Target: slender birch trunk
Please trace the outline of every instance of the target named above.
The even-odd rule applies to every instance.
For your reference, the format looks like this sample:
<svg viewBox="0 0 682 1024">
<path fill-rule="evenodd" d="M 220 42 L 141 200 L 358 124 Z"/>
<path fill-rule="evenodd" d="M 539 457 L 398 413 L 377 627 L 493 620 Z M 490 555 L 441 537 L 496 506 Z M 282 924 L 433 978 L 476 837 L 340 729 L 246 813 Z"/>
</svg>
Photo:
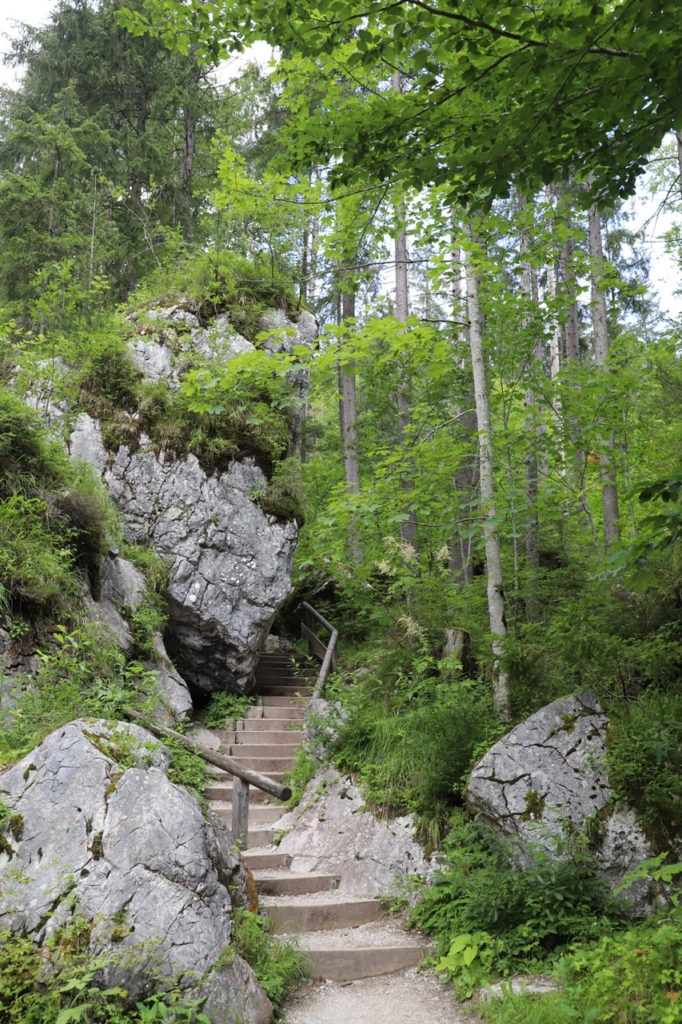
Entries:
<svg viewBox="0 0 682 1024">
<path fill-rule="evenodd" d="M 409 293 L 407 235 L 405 227 L 406 215 L 406 203 L 402 200 L 396 203 L 395 214 L 398 228 L 395 239 L 395 316 L 398 321 L 406 323 L 409 317 Z M 413 467 L 413 460 L 404 456 L 412 422 L 409 380 L 404 375 L 399 382 L 397 398 L 400 444 L 406 464 L 411 471 Z M 400 523 L 400 534 L 403 541 L 415 547 L 417 542 L 417 525 L 416 514 L 409 506 L 413 483 L 409 477 L 401 476 L 401 487 L 406 503 L 405 513 L 407 518 Z M 392 88 L 397 92 L 402 92 L 402 81 L 400 72 L 395 72 L 391 79 Z"/>
<path fill-rule="evenodd" d="M 468 519 L 477 505 L 478 464 L 476 454 L 478 425 L 472 384 L 467 391 L 465 405 L 456 407 L 457 417 L 471 450 L 459 465 L 454 477 L 454 487 L 460 510 L 462 506 L 460 495 L 465 495 L 462 519 Z M 452 298 L 453 320 L 460 320 L 463 324 L 458 336 L 461 350 L 470 351 L 469 325 L 465 314 L 467 305 L 466 269 L 466 254 L 463 248 L 457 248 L 453 243 L 453 255 L 459 268 L 454 281 Z M 473 578 L 472 550 L 474 542 L 470 532 L 457 529 L 449 548 L 450 554 L 448 567 L 451 573 L 458 578 L 463 586 L 470 584 Z M 470 362 L 462 353 L 455 356 L 459 368 L 464 369 Z"/>
<path fill-rule="evenodd" d="M 537 586 L 537 578 L 539 567 L 539 535 L 538 490 L 539 460 L 531 440 L 525 456 L 525 479 L 527 510 L 528 517 L 525 538 L 525 549 L 526 563 L 530 572 L 529 594 L 526 600 L 526 615 L 530 623 L 538 619 Z M 529 258 L 530 242 L 527 230 L 524 226 L 521 231 L 520 246 L 522 268 L 521 277 L 521 288 L 529 307 L 529 313 L 524 316 L 523 327 L 528 330 L 531 324 L 530 308 L 537 308 L 537 280 Z M 529 363 L 531 381 L 525 391 L 524 402 L 526 410 L 526 422 L 529 439 L 534 434 L 540 439 L 542 431 L 535 414 L 536 397 L 532 382 L 542 364 L 542 339 L 537 335 Z M 521 213 L 526 209 L 526 201 L 521 197 Z"/>
<path fill-rule="evenodd" d="M 357 441 L 356 364 L 352 361 L 338 367 L 339 413 L 340 430 L 346 488 L 349 494 L 358 494 L 360 490 L 360 480 Z M 343 292 L 341 304 L 341 317 L 344 322 L 355 317 L 355 295 L 350 292 Z M 353 559 L 360 560 L 361 554 L 356 534 L 357 524 L 352 519 L 349 528 L 349 545 Z"/>
<path fill-rule="evenodd" d="M 487 580 L 487 599 L 494 660 L 493 665 L 493 698 L 496 709 L 502 721 L 510 721 L 511 712 L 508 676 L 501 663 L 507 631 L 505 617 L 503 582 L 494 488 L 492 439 L 489 400 L 486 375 L 481 314 L 479 304 L 479 284 L 473 251 L 469 250 L 467 254 L 466 272 L 467 276 L 467 303 L 470 346 L 478 427 L 480 475 L 480 488 L 484 517 L 483 526 Z M 469 230 L 471 240 L 475 245 L 475 240 Z"/>
<path fill-rule="evenodd" d="M 600 216 L 597 207 L 593 203 L 588 212 L 589 243 L 591 259 L 591 302 L 595 363 L 607 373 L 607 360 L 609 345 L 606 299 L 601 280 L 604 262 Z M 615 435 L 613 431 L 604 441 L 604 450 L 599 456 L 602 485 L 602 505 L 605 548 L 620 540 L 618 491 L 615 469 L 611 452 L 615 449 Z"/>
</svg>

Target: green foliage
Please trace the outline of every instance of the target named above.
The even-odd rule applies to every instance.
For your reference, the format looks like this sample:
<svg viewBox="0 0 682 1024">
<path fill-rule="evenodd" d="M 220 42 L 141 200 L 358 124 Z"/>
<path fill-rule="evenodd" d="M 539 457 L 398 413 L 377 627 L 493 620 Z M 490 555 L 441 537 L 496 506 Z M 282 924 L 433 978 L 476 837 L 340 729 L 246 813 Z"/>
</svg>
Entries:
<svg viewBox="0 0 682 1024">
<path fill-rule="evenodd" d="M 275 1007 L 280 1007 L 287 994 L 297 982 L 308 977 L 310 972 L 305 955 L 293 943 L 276 937 L 271 934 L 272 923 L 269 919 L 244 909 L 237 909 L 234 913 L 233 946 L 236 953 L 244 958 L 254 971 L 260 984 Z"/>
<path fill-rule="evenodd" d="M 421 819 L 425 837 L 430 844 L 438 842 L 440 828 L 447 818 L 449 808 L 461 801 L 465 774 L 480 746 L 494 741 L 500 735 L 487 686 L 464 678 L 450 663 L 436 661 L 423 634 L 407 635 L 418 624 L 405 620 L 396 624 L 396 633 L 385 637 L 389 644 L 368 672 L 350 687 L 341 685 L 332 693 L 342 701 L 348 713 L 339 724 L 338 738 L 331 744 L 335 763 L 343 770 L 359 774 L 369 804 L 394 813 L 416 812 Z M 402 640 L 396 634 L 402 628 Z"/>
<path fill-rule="evenodd" d="M 492 1024 L 515 1024 L 522 1019 L 525 1024 L 572 1022 L 576 1024 L 680 1024 L 682 1017 L 682 912 L 679 904 L 614 935 L 604 935 L 593 945 L 581 946 L 561 960 L 557 974 L 563 984 L 560 993 L 539 996 L 507 994 L 502 1002 L 495 1001 L 480 1008 L 481 1015 Z"/>
<path fill-rule="evenodd" d="M 88 945 L 92 924 L 76 913 L 69 923 L 61 928 L 40 948 L 29 938 L 0 933 L 0 1019 L 6 1024 L 147 1024 L 164 1020 L 179 1024 L 211 1024 L 197 1002 L 185 1000 L 177 987 L 163 993 L 150 995 L 132 1008 L 126 991 L 118 986 L 104 988 L 100 981 L 103 970 L 126 966 L 126 957 L 134 964 L 137 951 L 94 955 Z"/>
<path fill-rule="evenodd" d="M 116 530 L 115 514 L 101 484 L 91 469 L 83 464 L 71 464 L 60 444 L 47 439 L 45 427 L 34 413 L 8 392 L 0 391 L 0 592 L 4 595 L 5 603 L 64 610 L 69 600 L 73 601 L 80 587 L 80 575 L 87 572 L 93 593 L 98 593 L 99 561 L 108 539 Z"/>
<path fill-rule="evenodd" d="M 639 822 L 657 847 L 673 848 L 682 829 L 679 810 L 682 797 L 682 693 L 651 688 L 644 692 L 637 701 L 613 703 L 608 736 L 607 762 L 610 782 L 620 800 L 633 804 L 637 811 Z"/>
<path fill-rule="evenodd" d="M 298 806 L 309 783 L 313 778 L 318 768 L 318 761 L 303 747 L 299 747 L 296 752 L 294 766 L 286 776 L 286 781 L 292 790 L 292 794 L 287 805 L 288 809 L 292 809 Z"/>
<path fill-rule="evenodd" d="M 12 699 L 9 706 L 0 712 L 0 764 L 6 764 L 16 760 L 31 750 L 52 730 L 78 717 L 120 719 L 131 706 L 139 710 L 152 707 L 159 702 L 158 675 L 136 662 L 126 662 L 121 651 L 101 627 L 90 624 L 69 631 L 62 625 L 54 629 L 53 642 L 47 650 L 38 651 L 40 667 L 36 676 L 31 678 L 14 677 L 11 682 Z"/>
<path fill-rule="evenodd" d="M 272 476 L 263 492 L 258 493 L 255 499 L 264 512 L 280 519 L 289 520 L 295 519 L 300 526 L 305 522 L 305 505 L 300 466 L 299 461 L 289 458 L 275 466 Z"/>
<path fill-rule="evenodd" d="M 202 724 L 209 729 L 220 729 L 225 728 L 227 720 L 236 720 L 244 718 L 249 707 L 253 706 L 256 698 L 248 695 L 230 693 L 220 691 L 212 693 L 208 702 L 202 710 L 200 716 Z"/>
<path fill-rule="evenodd" d="M 623 922 L 622 907 L 606 896 L 605 886 L 585 848 L 574 842 L 550 855 L 538 848 L 528 856 L 494 836 L 492 832 L 478 823 L 462 821 L 454 827 L 446 843 L 447 866 L 436 876 L 435 882 L 424 891 L 411 914 L 410 923 L 435 936 L 443 970 L 447 969 L 456 985 L 473 986 L 480 982 L 484 970 L 506 974 L 523 969 L 553 956 L 572 942 L 593 938 Z"/>
<path fill-rule="evenodd" d="M 170 762 L 168 770 L 168 777 L 171 781 L 187 788 L 198 800 L 201 805 L 205 807 L 205 792 L 207 783 L 206 779 L 205 764 L 201 757 L 185 747 L 177 741 L 170 738 L 163 741 L 164 745 L 170 755 Z"/>
</svg>

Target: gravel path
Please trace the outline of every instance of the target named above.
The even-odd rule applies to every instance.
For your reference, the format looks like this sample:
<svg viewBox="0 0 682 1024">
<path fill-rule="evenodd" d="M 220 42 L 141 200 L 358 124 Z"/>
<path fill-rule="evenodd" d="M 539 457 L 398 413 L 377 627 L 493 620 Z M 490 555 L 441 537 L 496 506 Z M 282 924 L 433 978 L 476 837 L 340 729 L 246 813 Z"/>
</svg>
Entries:
<svg viewBox="0 0 682 1024">
<path fill-rule="evenodd" d="M 481 1020 L 457 1003 L 450 990 L 430 974 L 424 974 L 415 969 L 399 973 L 364 979 L 341 985 L 329 982 L 324 982 L 309 986 L 287 1004 L 284 1010 L 284 1024 L 475 1024 Z"/>
</svg>

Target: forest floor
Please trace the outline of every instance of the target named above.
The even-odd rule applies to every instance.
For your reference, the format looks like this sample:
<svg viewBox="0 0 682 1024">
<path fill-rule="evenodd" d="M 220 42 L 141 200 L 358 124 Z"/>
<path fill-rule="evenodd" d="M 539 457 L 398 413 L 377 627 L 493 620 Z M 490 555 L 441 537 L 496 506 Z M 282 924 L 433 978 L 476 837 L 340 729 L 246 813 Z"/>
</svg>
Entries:
<svg viewBox="0 0 682 1024">
<path fill-rule="evenodd" d="M 345 983 L 322 982 L 304 987 L 284 1007 L 284 1024 L 476 1024 L 481 1019 L 473 1015 L 469 1007 L 457 1002 L 452 993 L 452 988 L 438 981 L 433 974 L 413 969 Z"/>
</svg>

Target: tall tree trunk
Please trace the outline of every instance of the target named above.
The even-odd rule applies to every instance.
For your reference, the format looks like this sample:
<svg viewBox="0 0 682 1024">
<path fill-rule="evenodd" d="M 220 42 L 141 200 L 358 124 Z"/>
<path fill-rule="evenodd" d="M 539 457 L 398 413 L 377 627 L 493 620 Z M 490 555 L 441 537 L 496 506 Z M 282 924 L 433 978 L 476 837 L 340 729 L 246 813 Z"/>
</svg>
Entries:
<svg viewBox="0 0 682 1024">
<path fill-rule="evenodd" d="M 405 227 L 406 215 L 406 206 L 403 200 L 396 204 L 395 214 L 398 228 L 395 240 L 395 316 L 397 320 L 406 323 L 409 317 L 409 293 L 407 235 Z M 412 470 L 413 466 L 413 459 L 406 459 L 404 454 L 412 423 L 410 393 L 410 381 L 403 376 L 399 382 L 397 399 L 400 440 L 404 460 Z M 416 547 L 417 537 L 417 525 L 416 514 L 409 506 L 413 483 L 409 477 L 401 476 L 401 488 L 406 501 L 405 513 L 407 518 L 400 523 L 400 534 L 403 541 Z M 391 83 L 395 91 L 402 92 L 402 83 L 400 71 L 392 75 Z"/>
<path fill-rule="evenodd" d="M 478 464 L 476 454 L 478 428 L 472 382 L 467 391 L 465 404 L 456 408 L 458 422 L 465 434 L 468 446 L 471 450 L 459 465 L 454 477 L 454 487 L 458 509 L 464 509 L 462 519 L 469 520 L 477 503 Z M 459 268 L 453 283 L 452 303 L 454 320 L 462 323 L 458 344 L 468 353 L 470 349 L 469 327 L 466 314 L 467 299 L 466 276 L 466 255 L 464 249 L 455 247 L 453 241 L 453 255 Z M 471 530 L 456 529 L 450 548 L 449 571 L 466 587 L 473 579 L 472 551 L 473 541 Z M 470 365 L 470 360 L 462 354 L 456 354 L 456 362 L 463 371 Z"/>
<path fill-rule="evenodd" d="M 357 440 L 356 372 L 354 362 L 349 362 L 344 366 L 338 365 L 339 411 L 340 430 L 346 488 L 350 494 L 358 494 L 360 490 L 360 481 Z M 347 291 L 342 294 L 341 313 L 343 322 L 355 317 L 355 294 Z M 354 560 L 360 560 L 361 552 L 357 537 L 357 524 L 351 519 L 349 534 L 349 546 Z"/>
<path fill-rule="evenodd" d="M 597 207 L 593 203 L 588 212 L 589 241 L 591 260 L 591 303 L 595 361 L 606 373 L 609 342 L 605 292 L 601 284 L 604 264 L 600 216 Z M 607 549 L 620 538 L 618 493 L 616 476 L 612 455 L 608 450 L 603 450 L 599 457 L 602 486 L 602 505 L 605 545 Z M 615 447 L 615 437 L 612 431 L 604 443 L 604 447 L 612 451 Z"/>
<path fill-rule="evenodd" d="M 678 186 L 681 196 L 682 194 L 682 132 L 676 132 L 676 143 L 678 167 L 679 171 Z"/>
<path fill-rule="evenodd" d="M 507 633 L 505 615 L 503 582 L 494 488 L 492 439 L 489 400 L 484 356 L 482 323 L 479 304 L 479 284 L 474 254 L 470 249 L 467 253 L 467 303 L 470 345 L 479 442 L 480 487 L 484 518 L 483 525 L 487 579 L 487 599 L 494 660 L 493 665 L 493 698 L 495 707 L 502 721 L 510 721 L 511 711 L 508 676 L 501 663 Z M 472 243 L 477 242 L 469 230 Z"/>
<path fill-rule="evenodd" d="M 529 364 L 531 382 L 525 391 L 524 403 L 526 408 L 527 440 L 528 446 L 525 457 L 525 477 L 527 512 L 527 524 L 525 536 L 525 550 L 526 562 L 530 575 L 528 595 L 526 599 L 526 616 L 531 623 L 538 619 L 537 578 L 539 567 L 538 463 L 538 457 L 532 441 L 533 435 L 540 438 L 542 432 L 535 413 L 536 397 L 532 382 L 541 367 L 543 353 L 541 337 L 536 333 L 532 354 Z M 527 228 L 523 225 L 520 240 L 520 250 L 522 267 L 521 278 L 521 288 L 530 308 L 537 308 L 537 281 L 530 259 L 530 240 Z M 524 316 L 524 326 L 527 331 L 533 321 L 530 313 Z M 521 213 L 527 211 L 526 201 L 521 196 Z"/>
</svg>

